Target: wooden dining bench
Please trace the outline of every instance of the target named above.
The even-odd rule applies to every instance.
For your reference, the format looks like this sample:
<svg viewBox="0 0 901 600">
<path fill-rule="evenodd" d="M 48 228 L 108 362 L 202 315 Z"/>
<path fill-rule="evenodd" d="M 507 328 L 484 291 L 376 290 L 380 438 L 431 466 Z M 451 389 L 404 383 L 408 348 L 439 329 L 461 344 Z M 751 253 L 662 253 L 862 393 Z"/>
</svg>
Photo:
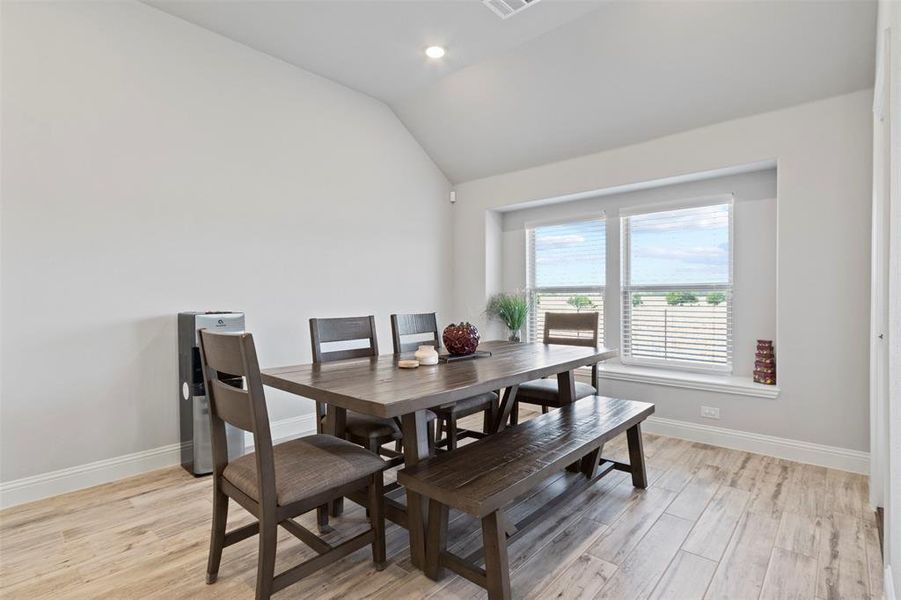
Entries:
<svg viewBox="0 0 901 600">
<path fill-rule="evenodd" d="M 401 484 L 429 499 L 428 527 L 426 557 L 426 575 L 435 580 L 439 580 L 445 567 L 487 589 L 489 600 L 510 599 L 510 586 L 507 545 L 560 504 L 589 487 L 612 470 L 631 472 L 633 485 L 640 488 L 648 486 L 639 424 L 654 412 L 654 404 L 596 396 L 590 396 L 462 447 L 454 452 L 438 456 L 399 471 L 397 478 Z M 507 523 L 503 510 L 505 506 L 573 463 L 579 464 L 582 475 L 562 494 L 514 525 Z M 482 520 L 483 548 L 464 558 L 447 551 L 448 508 L 454 508 Z M 601 454 L 604 443 L 624 431 L 627 435 L 630 464 L 602 459 Z M 477 565 L 483 557 L 485 565 L 484 570 Z"/>
</svg>

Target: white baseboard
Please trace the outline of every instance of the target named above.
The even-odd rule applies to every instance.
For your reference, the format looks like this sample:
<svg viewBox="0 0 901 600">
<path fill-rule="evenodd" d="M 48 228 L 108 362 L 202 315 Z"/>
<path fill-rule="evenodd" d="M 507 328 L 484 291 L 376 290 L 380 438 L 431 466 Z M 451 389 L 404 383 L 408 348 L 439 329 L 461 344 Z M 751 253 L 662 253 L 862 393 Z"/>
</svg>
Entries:
<svg viewBox="0 0 901 600">
<path fill-rule="evenodd" d="M 0 484 L 0 508 L 5 508 L 32 501 L 106 483 L 158 469 L 180 464 L 181 456 L 181 443 L 176 443 L 161 447 L 76 466 L 10 481 Z"/>
<path fill-rule="evenodd" d="M 181 463 L 181 443 L 176 443 L 165 446 L 28 477 L 0 483 L 0 509 L 9 507 L 130 477 L 158 469 L 174 466 Z M 315 417 L 313 413 L 271 422 L 272 439 L 276 442 L 315 432 Z M 246 447 L 251 449 L 253 445 L 252 439 L 248 435 Z"/>
<path fill-rule="evenodd" d="M 841 470 L 864 474 L 869 474 L 869 454 L 865 452 L 760 434 L 652 416 L 648 418 L 642 429 L 646 432 L 755 453 Z"/>
<path fill-rule="evenodd" d="M 647 432 L 767 455 L 843 470 L 866 474 L 869 470 L 869 453 L 840 448 L 657 417 L 650 417 L 643 427 Z M 0 509 L 114 481 L 158 469 L 180 464 L 180 443 L 170 445 L 11 481 L 0 484 Z M 281 441 L 315 432 L 315 415 L 311 413 L 273 422 L 271 428 L 273 441 Z M 252 440 L 248 437 L 246 446 L 252 448 Z"/>
</svg>

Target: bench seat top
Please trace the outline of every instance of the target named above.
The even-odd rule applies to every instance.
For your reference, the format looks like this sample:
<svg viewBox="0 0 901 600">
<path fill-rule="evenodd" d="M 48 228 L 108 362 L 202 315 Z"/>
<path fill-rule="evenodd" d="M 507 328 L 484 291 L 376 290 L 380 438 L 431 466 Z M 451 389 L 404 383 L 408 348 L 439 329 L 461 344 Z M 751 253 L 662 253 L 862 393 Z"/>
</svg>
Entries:
<svg viewBox="0 0 901 600">
<path fill-rule="evenodd" d="M 654 404 L 599 396 L 589 396 L 564 407 L 539 416 L 447 453 L 429 459 L 398 472 L 398 482 L 411 490 L 477 517 L 482 517 L 493 512 L 531 489 L 551 474 L 558 472 L 627 429 L 639 423 L 654 412 Z"/>
</svg>

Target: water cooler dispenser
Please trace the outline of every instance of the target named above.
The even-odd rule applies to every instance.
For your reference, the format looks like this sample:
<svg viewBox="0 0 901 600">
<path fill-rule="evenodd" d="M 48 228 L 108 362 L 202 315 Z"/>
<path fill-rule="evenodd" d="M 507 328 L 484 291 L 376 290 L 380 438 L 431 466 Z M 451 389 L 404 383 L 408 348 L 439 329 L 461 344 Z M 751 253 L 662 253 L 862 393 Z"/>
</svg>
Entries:
<svg viewBox="0 0 901 600">
<path fill-rule="evenodd" d="M 178 314 L 179 400 L 181 451 L 182 466 L 189 472 L 196 476 L 212 473 L 213 469 L 208 399 L 206 395 L 199 344 L 199 331 L 203 329 L 224 333 L 244 333 L 244 314 L 239 312 L 183 312 Z M 235 458 L 244 454 L 244 432 L 226 423 L 226 434 L 229 458 Z"/>
</svg>

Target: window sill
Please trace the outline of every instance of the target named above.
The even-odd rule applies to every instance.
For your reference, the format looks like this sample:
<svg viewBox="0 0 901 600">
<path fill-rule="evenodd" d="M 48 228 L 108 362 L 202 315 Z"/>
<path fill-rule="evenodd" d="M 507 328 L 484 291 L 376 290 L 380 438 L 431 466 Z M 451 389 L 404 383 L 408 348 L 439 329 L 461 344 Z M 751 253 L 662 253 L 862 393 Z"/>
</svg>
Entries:
<svg viewBox="0 0 901 600">
<path fill-rule="evenodd" d="M 781 391 L 778 386 L 767 385 L 756 383 L 749 377 L 697 373 L 650 367 L 644 367 L 611 363 L 599 363 L 598 377 L 603 379 L 641 383 L 722 393 L 773 399 L 778 397 Z"/>
</svg>

